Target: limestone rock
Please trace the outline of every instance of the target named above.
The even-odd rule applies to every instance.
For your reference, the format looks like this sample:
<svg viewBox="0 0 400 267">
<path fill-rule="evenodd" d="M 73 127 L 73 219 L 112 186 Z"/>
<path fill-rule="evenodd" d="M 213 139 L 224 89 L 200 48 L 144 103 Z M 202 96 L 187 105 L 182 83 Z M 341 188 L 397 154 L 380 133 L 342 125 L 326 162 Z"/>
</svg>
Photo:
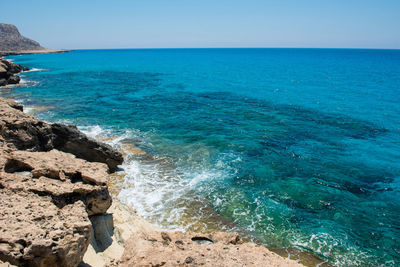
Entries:
<svg viewBox="0 0 400 267">
<path fill-rule="evenodd" d="M 105 213 L 112 203 L 107 184 L 109 167 L 104 163 L 98 162 L 89 162 L 72 154 L 53 149 L 58 143 L 57 135 L 53 132 L 52 126 L 24 113 L 21 105 L 9 99 L 0 98 L 0 263 L 6 261 L 5 265 L 30 266 L 76 266 L 81 262 L 90 242 L 92 230 L 92 226 L 89 216 Z M 90 148 L 82 145 L 83 149 L 103 150 L 103 155 L 107 156 L 104 151 L 108 148 L 108 153 L 115 153 L 113 149 L 100 143 L 92 143 Z M 66 142 L 70 142 L 69 136 L 62 136 Z"/>
<path fill-rule="evenodd" d="M 73 126 L 68 126 L 60 124 L 51 124 L 52 131 L 56 137 L 54 141 L 54 147 L 60 150 L 71 153 L 81 158 L 85 159 L 89 161 L 102 162 L 107 164 L 111 171 L 117 170 L 117 165 L 121 164 L 123 160 L 121 153 L 117 151 L 110 146 L 105 144 L 102 144 L 97 141 L 93 139 L 88 137 Z"/>
<path fill-rule="evenodd" d="M 110 266 L 211 266 L 303 266 L 296 262 L 288 259 L 284 259 L 262 246 L 257 245 L 253 243 L 242 243 L 238 235 L 233 233 L 213 233 L 209 235 L 205 235 L 193 233 L 173 232 L 152 232 L 132 235 L 130 239 L 126 242 L 124 252 L 120 260 Z"/>
<path fill-rule="evenodd" d="M 20 191 L 14 191 L 3 188 L 0 192 L 0 209 L 2 212 L 0 219 L 0 260 L 5 261 L 18 266 L 75 266 L 81 261 L 89 243 L 91 227 L 91 225 L 82 202 L 76 202 L 73 204 L 67 205 L 60 209 L 53 203 L 49 197 L 44 197 L 30 192 Z"/>
<path fill-rule="evenodd" d="M 55 150 L 48 152 L 37 152 L 15 151 L 6 156 L 6 160 L 3 164 L 5 178 L 0 178 L 0 185 L 6 188 L 10 188 L 14 190 L 23 190 L 51 196 L 54 202 L 59 206 L 64 206 L 79 200 L 83 201 L 89 215 L 105 213 L 111 205 L 112 200 L 107 188 L 106 183 L 108 175 L 106 165 L 102 163 L 92 163 L 76 158 L 72 155 Z"/>
<path fill-rule="evenodd" d="M 21 111 L 22 107 L 13 101 L 8 99 L 0 98 L 0 134 L 7 144 L 15 149 L 37 151 L 48 151 L 53 149 L 53 141 L 55 137 L 49 125 L 28 114 L 26 114 Z"/>
<path fill-rule="evenodd" d="M 50 125 L 37 119 L 31 115 L 23 113 L 17 103 L 11 100 L 0 98 L 0 134 L 7 143 L 16 149 L 34 151 L 48 151 L 55 149 L 73 154 L 77 157 L 93 162 L 99 162 L 106 163 L 111 171 L 115 170 L 119 164 L 123 162 L 122 154 L 108 145 L 99 142 L 90 138 L 78 131 L 76 127 L 57 124 Z"/>
</svg>

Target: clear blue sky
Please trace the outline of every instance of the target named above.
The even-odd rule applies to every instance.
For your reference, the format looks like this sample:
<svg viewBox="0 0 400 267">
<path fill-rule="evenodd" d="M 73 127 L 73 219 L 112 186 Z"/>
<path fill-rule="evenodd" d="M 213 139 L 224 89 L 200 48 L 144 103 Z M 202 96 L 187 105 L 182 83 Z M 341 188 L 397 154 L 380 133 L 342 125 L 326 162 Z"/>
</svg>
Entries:
<svg viewBox="0 0 400 267">
<path fill-rule="evenodd" d="M 229 0 L 95 0 L 71 0 L 67 1 L 55 0 L 0 0 L 0 22 L 15 24 L 23 35 L 38 41 L 45 47 L 54 48 L 114 48 L 169 47 L 297 47 L 400 48 L 400 0 Z"/>
</svg>

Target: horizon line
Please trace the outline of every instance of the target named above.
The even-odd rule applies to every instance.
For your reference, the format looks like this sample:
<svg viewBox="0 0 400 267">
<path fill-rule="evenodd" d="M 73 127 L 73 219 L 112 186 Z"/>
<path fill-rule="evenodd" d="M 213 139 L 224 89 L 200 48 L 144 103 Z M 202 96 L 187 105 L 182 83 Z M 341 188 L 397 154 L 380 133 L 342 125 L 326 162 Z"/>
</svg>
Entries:
<svg viewBox="0 0 400 267">
<path fill-rule="evenodd" d="M 138 49 L 136 50 L 167 49 L 332 49 L 355 50 L 400 50 L 400 48 L 376 48 L 370 47 L 372 48 L 366 47 L 260 47 L 248 47 L 245 46 L 241 47 L 131 47 L 109 48 L 69 48 L 64 50 L 133 50 Z"/>
</svg>

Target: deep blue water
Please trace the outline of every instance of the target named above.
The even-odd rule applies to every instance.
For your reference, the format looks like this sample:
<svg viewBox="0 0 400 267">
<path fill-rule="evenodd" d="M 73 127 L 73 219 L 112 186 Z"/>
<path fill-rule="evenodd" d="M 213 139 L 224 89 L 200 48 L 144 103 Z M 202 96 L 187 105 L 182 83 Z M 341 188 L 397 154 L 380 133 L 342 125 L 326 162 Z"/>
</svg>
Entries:
<svg viewBox="0 0 400 267">
<path fill-rule="evenodd" d="M 118 148 L 130 142 L 147 152 L 147 156 L 128 155 L 122 169 L 127 173 L 119 198 L 137 209 L 138 213 L 167 228 L 205 231 L 219 229 L 244 231 L 259 242 L 275 248 L 294 247 L 313 252 L 331 263 L 341 266 L 399 266 L 400 259 L 400 50 L 302 49 L 150 49 L 146 50 L 83 50 L 60 54 L 16 56 L 12 58 L 18 63 L 45 70 L 23 73 L 24 80 L 37 82 L 3 91 L 3 95 L 16 98 L 27 106 L 50 106 L 35 114 L 42 119 L 77 124 L 91 136 L 115 137 L 107 141 Z"/>
</svg>

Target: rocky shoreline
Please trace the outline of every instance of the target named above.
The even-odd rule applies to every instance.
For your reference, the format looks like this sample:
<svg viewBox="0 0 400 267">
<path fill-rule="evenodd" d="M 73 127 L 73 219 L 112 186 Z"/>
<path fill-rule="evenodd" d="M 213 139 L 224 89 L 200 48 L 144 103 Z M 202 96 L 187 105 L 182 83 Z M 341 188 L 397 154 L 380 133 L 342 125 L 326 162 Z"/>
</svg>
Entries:
<svg viewBox="0 0 400 267">
<path fill-rule="evenodd" d="M 8 85 L 17 84 L 19 83 L 21 79 L 20 78 L 17 74 L 23 71 L 25 71 L 29 70 L 29 68 L 9 61 L 0 57 L 0 86 L 4 86 Z"/>
<path fill-rule="evenodd" d="M 296 262 L 283 258 L 264 247 L 251 243 L 244 243 L 237 234 L 216 232 L 207 235 L 196 233 L 166 232 L 149 223 L 135 213 L 135 211 L 119 202 L 110 192 L 114 177 L 112 174 L 123 161 L 123 155 L 110 146 L 87 137 L 74 126 L 58 124 L 49 124 L 23 112 L 23 106 L 10 99 L 0 98 L 0 255 L 0 266 L 16 265 L 21 266 L 211 266 L 303 266 Z"/>
</svg>

